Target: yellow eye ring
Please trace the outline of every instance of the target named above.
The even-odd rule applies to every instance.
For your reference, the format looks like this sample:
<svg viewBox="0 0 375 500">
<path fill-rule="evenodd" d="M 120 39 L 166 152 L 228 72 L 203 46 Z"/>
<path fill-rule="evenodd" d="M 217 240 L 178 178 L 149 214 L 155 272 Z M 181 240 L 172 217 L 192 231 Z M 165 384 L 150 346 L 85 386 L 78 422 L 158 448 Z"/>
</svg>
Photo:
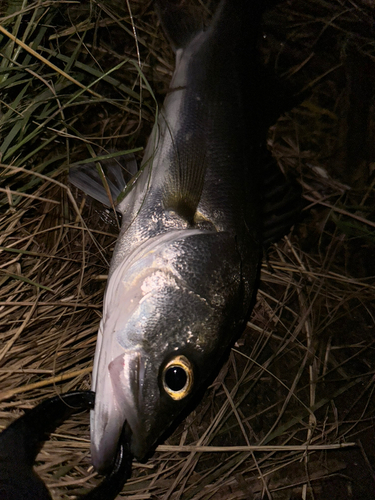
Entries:
<svg viewBox="0 0 375 500">
<path fill-rule="evenodd" d="M 191 391 L 193 384 L 193 367 L 186 357 L 181 355 L 174 358 L 167 363 L 163 369 L 162 379 L 164 391 L 174 400 L 180 400 L 186 397 Z"/>
</svg>

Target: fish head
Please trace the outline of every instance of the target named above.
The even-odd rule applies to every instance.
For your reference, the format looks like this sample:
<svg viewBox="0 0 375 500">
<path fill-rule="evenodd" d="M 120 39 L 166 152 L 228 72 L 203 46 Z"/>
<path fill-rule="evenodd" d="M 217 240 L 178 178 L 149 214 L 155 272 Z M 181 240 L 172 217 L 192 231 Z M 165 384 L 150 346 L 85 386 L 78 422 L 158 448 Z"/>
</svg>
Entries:
<svg viewBox="0 0 375 500">
<path fill-rule="evenodd" d="M 131 430 L 131 450 L 136 459 L 143 460 L 159 438 L 170 426 L 189 403 L 194 395 L 210 375 L 233 338 L 233 333 L 243 320 L 244 288 L 241 277 L 241 264 L 233 237 L 224 234 L 195 231 L 191 230 L 157 238 L 149 243 L 121 268 L 113 273 L 107 287 L 104 311 L 99 333 L 93 373 L 93 389 L 96 394 L 96 404 L 91 419 L 92 458 L 96 469 L 102 471 L 109 468 L 116 452 L 118 440 L 125 420 Z"/>
<path fill-rule="evenodd" d="M 97 383 L 97 393 L 102 395 L 98 400 L 98 405 L 93 413 L 94 419 L 94 430 L 99 438 L 98 442 L 93 441 L 92 456 L 95 468 L 100 471 L 106 471 L 111 465 L 117 449 L 117 445 L 125 420 L 131 430 L 130 445 L 132 454 L 140 460 L 144 459 L 160 436 L 179 413 L 183 410 L 194 386 L 194 378 L 197 374 L 194 364 L 184 355 L 171 353 L 163 360 L 150 356 L 142 348 L 122 352 L 108 364 L 108 378 Z"/>
</svg>

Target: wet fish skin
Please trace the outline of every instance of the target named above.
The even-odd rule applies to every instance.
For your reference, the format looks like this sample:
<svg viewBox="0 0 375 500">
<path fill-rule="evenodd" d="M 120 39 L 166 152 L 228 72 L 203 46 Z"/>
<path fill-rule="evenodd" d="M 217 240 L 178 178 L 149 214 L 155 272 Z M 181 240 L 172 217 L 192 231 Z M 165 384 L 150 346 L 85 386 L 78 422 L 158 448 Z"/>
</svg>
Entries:
<svg viewBox="0 0 375 500">
<path fill-rule="evenodd" d="M 186 407 L 194 395 L 206 381 L 227 349 L 241 330 L 248 315 L 258 273 L 261 254 L 261 212 L 260 187 L 257 154 L 266 127 L 261 118 L 261 104 L 256 73 L 248 80 L 249 73 L 256 67 L 255 48 L 262 1 L 223 0 L 219 5 L 209 28 L 190 37 L 187 46 L 181 47 L 176 40 L 176 67 L 166 99 L 146 148 L 140 174 L 117 207 L 122 214 L 122 226 L 111 263 L 95 356 L 92 388 L 96 395 L 96 405 L 91 417 L 91 447 L 94 466 L 99 472 L 110 468 L 123 424 L 126 420 L 132 430 L 131 451 L 140 460 L 144 458 L 160 436 Z M 179 358 L 188 363 L 183 369 L 191 380 L 188 393 L 176 401 L 165 389 L 164 370 L 168 363 Z M 168 7 L 168 1 L 158 1 L 163 21 L 163 9 Z"/>
</svg>

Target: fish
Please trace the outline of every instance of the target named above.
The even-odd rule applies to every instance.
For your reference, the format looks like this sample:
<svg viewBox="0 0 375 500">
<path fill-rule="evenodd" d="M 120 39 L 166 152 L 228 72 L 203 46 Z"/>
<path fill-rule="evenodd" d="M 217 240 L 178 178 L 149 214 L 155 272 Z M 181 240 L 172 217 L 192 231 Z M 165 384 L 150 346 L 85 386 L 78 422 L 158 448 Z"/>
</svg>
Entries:
<svg viewBox="0 0 375 500">
<path fill-rule="evenodd" d="M 147 144 L 140 169 L 132 181 L 125 186 L 120 182 L 112 183 L 109 189 L 117 210 L 122 216 L 121 228 L 112 257 L 104 299 L 103 314 L 99 327 L 93 368 L 92 389 L 96 395 L 95 409 L 91 411 L 91 450 L 93 465 L 100 473 L 111 468 L 124 423 L 130 427 L 130 451 L 140 461 L 147 459 L 159 440 L 190 406 L 223 362 L 230 348 L 243 330 L 251 311 L 257 289 L 264 242 L 263 179 L 269 172 L 262 162 L 266 133 L 274 113 L 272 101 L 264 92 L 264 83 L 260 75 L 257 45 L 264 2 L 260 0 L 220 0 L 207 29 L 189 10 L 170 0 L 158 0 L 156 6 L 160 21 L 175 53 L 175 68 L 167 95 Z M 89 175 L 87 169 L 72 171 L 71 180 L 95 198 L 99 189 L 96 179 Z M 121 179 L 121 166 L 112 167 L 112 178 Z"/>
<path fill-rule="evenodd" d="M 0 433 L 0 498 L 8 500 L 52 500 L 51 495 L 43 481 L 36 473 L 33 468 L 36 457 L 49 435 L 69 417 L 74 413 L 89 409 L 94 407 L 95 394 L 90 391 L 76 391 L 52 397 L 43 401 L 10 424 L 5 430 Z M 89 500 L 114 500 L 131 474 L 131 458 L 125 428 L 124 434 L 120 439 L 115 461 L 111 470 L 97 487 L 79 498 Z"/>
</svg>

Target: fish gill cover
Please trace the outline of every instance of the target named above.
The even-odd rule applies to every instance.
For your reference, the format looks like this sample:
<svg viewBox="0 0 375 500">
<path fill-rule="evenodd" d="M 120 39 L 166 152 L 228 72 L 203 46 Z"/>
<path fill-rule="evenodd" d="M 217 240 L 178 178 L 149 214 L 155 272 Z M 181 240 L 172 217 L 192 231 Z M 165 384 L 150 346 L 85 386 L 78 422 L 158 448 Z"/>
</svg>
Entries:
<svg viewBox="0 0 375 500">
<path fill-rule="evenodd" d="M 272 246 L 262 267 L 261 284 L 252 318 L 229 359 L 199 405 L 145 465 L 134 463 L 133 476 L 121 493 L 128 498 L 291 498 L 348 498 L 351 488 L 353 498 L 373 498 L 371 467 L 375 462 L 373 419 L 374 258 L 374 50 L 374 15 L 371 2 L 331 2 L 295 0 L 281 3 L 265 14 L 260 50 L 267 70 L 281 78 L 283 88 L 307 92 L 303 102 L 278 120 L 269 131 L 268 146 L 281 169 L 300 183 L 307 205 L 304 218 L 287 237 Z M 154 121 L 157 107 L 165 98 L 173 68 L 173 56 L 150 2 L 132 0 L 128 2 L 3 2 L 0 7 L 0 154 L 0 260 L 0 423 L 2 427 L 48 396 L 77 389 L 88 389 L 105 282 L 119 224 L 114 213 L 87 199 L 66 184 L 69 165 L 133 151 L 139 161 Z M 37 471 L 57 499 L 84 493 L 100 481 L 90 466 L 88 416 L 77 416 L 65 423 L 39 453 Z M 214 2 L 206 2 L 203 9 L 208 19 Z M 202 5 L 196 1 L 197 12 L 202 12 Z"/>
</svg>

